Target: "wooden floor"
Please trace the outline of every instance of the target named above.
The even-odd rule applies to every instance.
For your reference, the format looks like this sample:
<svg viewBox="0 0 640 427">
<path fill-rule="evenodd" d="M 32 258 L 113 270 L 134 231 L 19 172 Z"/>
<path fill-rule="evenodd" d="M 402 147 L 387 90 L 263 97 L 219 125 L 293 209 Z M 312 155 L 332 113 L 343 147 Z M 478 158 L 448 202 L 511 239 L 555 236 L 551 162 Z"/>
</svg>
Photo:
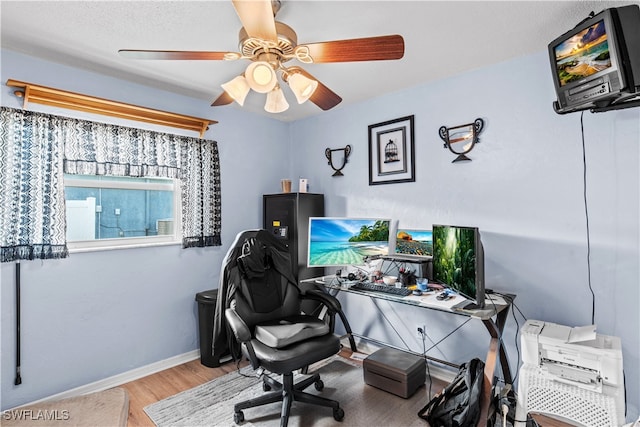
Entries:
<svg viewBox="0 0 640 427">
<path fill-rule="evenodd" d="M 201 364 L 199 359 L 197 359 L 125 384 L 120 386 L 128 391 L 130 403 L 128 423 L 128 427 L 156 427 L 143 410 L 144 407 L 183 391 L 187 390 L 236 370 L 236 366 L 232 361 L 215 368 L 210 368 Z"/>
<path fill-rule="evenodd" d="M 201 364 L 198 359 L 119 386 L 128 391 L 130 403 L 129 410 L 128 427 L 156 427 L 146 414 L 143 409 L 146 406 L 224 375 L 237 369 L 235 363 L 229 362 L 217 368 L 209 368 Z M 535 419 L 541 427 L 566 427 L 570 425 L 549 418 L 536 415 Z M 349 358 L 351 354 L 350 350 L 344 349 L 339 355 Z M 244 361 L 241 366 L 247 365 Z"/>
<path fill-rule="evenodd" d="M 198 359 L 119 386 L 128 391 L 130 401 L 128 427 L 156 427 L 145 413 L 143 407 L 197 386 L 236 370 L 238 366 L 233 362 L 228 362 L 217 368 L 210 368 L 201 364 Z M 351 350 L 345 349 L 338 354 L 349 359 L 351 355 Z M 249 363 L 245 361 L 240 366 L 244 366 Z"/>
</svg>

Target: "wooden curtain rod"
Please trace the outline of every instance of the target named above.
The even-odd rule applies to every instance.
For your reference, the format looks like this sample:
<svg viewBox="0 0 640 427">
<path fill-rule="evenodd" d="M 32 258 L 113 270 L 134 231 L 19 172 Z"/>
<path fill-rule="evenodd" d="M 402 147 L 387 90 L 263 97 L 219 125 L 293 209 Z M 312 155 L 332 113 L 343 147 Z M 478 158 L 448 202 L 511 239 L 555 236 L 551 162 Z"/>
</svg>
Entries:
<svg viewBox="0 0 640 427">
<path fill-rule="evenodd" d="M 123 103 L 62 90 L 9 79 L 6 84 L 11 87 L 23 88 L 13 92 L 17 97 L 24 97 L 23 108 L 27 108 L 29 102 L 70 109 L 86 112 L 133 120 L 196 131 L 202 139 L 209 125 L 218 123 L 217 121 L 189 116 Z"/>
</svg>

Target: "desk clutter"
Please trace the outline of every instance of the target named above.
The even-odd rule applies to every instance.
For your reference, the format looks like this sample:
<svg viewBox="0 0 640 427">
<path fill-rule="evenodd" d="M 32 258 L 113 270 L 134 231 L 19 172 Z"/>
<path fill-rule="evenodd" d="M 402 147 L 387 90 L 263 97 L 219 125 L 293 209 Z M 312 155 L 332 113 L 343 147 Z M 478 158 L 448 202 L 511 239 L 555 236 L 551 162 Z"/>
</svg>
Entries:
<svg viewBox="0 0 640 427">
<path fill-rule="evenodd" d="M 426 380 L 426 362 L 422 357 L 398 350 L 386 347 L 384 347 L 371 354 L 363 360 L 363 365 L 364 379 L 365 383 L 393 394 L 405 398 L 409 398 L 416 392 L 419 387 L 425 384 Z"/>
</svg>

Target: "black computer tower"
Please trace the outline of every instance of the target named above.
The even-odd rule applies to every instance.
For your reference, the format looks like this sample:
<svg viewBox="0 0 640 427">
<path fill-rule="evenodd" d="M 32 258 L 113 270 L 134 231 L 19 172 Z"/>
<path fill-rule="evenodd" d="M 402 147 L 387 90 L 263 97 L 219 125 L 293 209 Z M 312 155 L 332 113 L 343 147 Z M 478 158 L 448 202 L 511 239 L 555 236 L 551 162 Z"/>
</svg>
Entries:
<svg viewBox="0 0 640 427">
<path fill-rule="evenodd" d="M 300 280 L 323 275 L 324 269 L 316 267 L 312 268 L 307 268 L 308 244 L 308 225 L 310 217 L 324 217 L 324 198 L 323 194 L 303 193 L 283 193 L 279 194 L 263 195 L 263 228 L 270 231 L 278 238 L 288 245 L 294 271 L 297 275 L 297 279 Z"/>
</svg>

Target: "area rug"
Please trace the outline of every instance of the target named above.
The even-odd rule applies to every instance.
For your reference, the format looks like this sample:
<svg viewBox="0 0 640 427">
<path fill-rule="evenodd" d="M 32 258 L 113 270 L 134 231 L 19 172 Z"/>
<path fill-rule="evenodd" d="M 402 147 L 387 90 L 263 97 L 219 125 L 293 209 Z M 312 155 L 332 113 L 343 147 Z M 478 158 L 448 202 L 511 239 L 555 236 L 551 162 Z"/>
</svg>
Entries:
<svg viewBox="0 0 640 427">
<path fill-rule="evenodd" d="M 315 369 L 320 374 L 325 386 L 321 392 L 317 392 L 313 385 L 308 388 L 308 392 L 339 401 L 346 414 L 342 422 L 333 420 L 332 409 L 296 402 L 292 405 L 289 426 L 365 426 L 369 427 L 382 426 L 424 426 L 428 425 L 416 415 L 427 402 L 428 387 L 421 387 L 410 399 L 405 399 L 365 384 L 361 367 L 342 358 L 336 357 L 326 364 Z M 145 407 L 145 412 L 158 427 L 181 426 L 235 426 L 233 419 L 233 404 L 257 396 L 263 393 L 261 380 L 254 375 L 254 371 L 248 366 L 239 371 L 233 372 L 204 384 Z M 276 427 L 280 425 L 280 402 L 244 410 L 245 421 L 240 425 L 245 426 L 255 426 Z"/>
<path fill-rule="evenodd" d="M 75 397 L 52 401 L 48 401 L 4 411 L 0 420 L 1 427 L 126 427 L 128 419 L 129 399 L 127 391 L 122 388 L 114 388 L 103 391 Z"/>
</svg>

